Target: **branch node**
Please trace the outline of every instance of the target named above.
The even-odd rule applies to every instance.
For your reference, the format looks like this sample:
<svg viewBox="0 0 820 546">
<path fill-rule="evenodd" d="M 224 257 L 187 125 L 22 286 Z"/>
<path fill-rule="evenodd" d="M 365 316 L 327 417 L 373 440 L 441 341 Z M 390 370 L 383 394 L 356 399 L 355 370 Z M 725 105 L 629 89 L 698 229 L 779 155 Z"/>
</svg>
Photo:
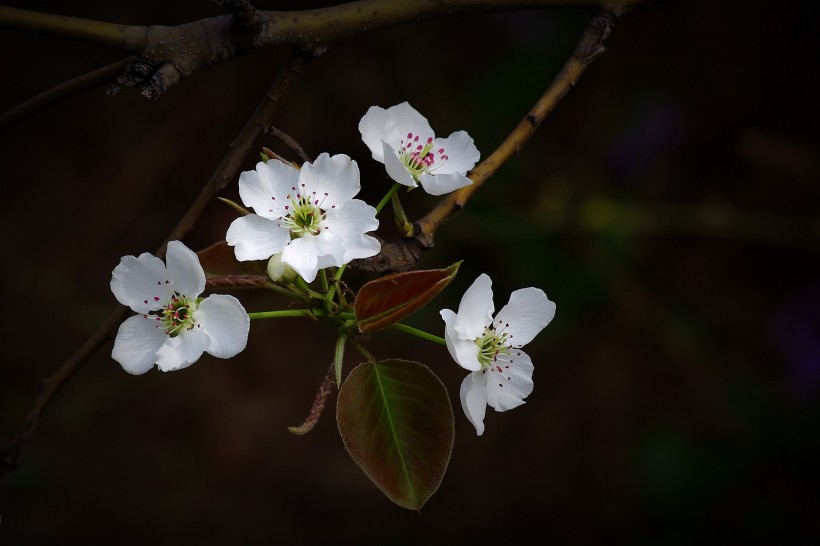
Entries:
<svg viewBox="0 0 820 546">
<path fill-rule="evenodd" d="M 607 40 L 616 21 L 613 14 L 605 12 L 600 12 L 591 20 L 582 38 L 576 47 L 573 55 L 586 65 L 590 64 L 596 57 L 605 51 L 603 43 Z"/>
<path fill-rule="evenodd" d="M 266 19 L 265 15 L 254 7 L 248 0 L 227 0 L 221 1 L 213 0 L 219 4 L 223 4 L 228 8 L 232 15 L 230 26 L 231 30 L 240 46 L 240 50 L 249 50 L 254 49 L 254 42 L 262 32 Z"/>
<path fill-rule="evenodd" d="M 382 245 L 380 253 L 374 257 L 354 260 L 350 262 L 349 266 L 363 271 L 381 274 L 411 270 L 420 259 L 425 250 L 429 249 L 432 245 L 427 245 L 423 234 L 415 237 L 403 238 L 395 242 L 385 243 L 383 239 L 377 237 Z"/>
</svg>

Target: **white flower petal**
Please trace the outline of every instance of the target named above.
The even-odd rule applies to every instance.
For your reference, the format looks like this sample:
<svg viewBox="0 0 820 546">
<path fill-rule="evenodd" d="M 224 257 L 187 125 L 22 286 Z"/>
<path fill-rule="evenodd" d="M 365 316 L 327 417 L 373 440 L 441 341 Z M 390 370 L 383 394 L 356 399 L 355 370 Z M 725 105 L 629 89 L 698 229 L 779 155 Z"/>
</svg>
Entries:
<svg viewBox="0 0 820 546">
<path fill-rule="evenodd" d="M 461 174 L 455 173 L 444 174 L 440 173 L 435 174 L 423 173 L 419 176 L 419 182 L 427 193 L 434 196 L 443 195 L 472 184 L 472 180 Z"/>
<path fill-rule="evenodd" d="M 458 363 L 458 355 L 452 343 L 453 339 L 459 339 L 453 328 L 453 326 L 457 317 L 456 313 L 449 309 L 443 309 L 438 312 L 445 323 L 445 337 L 446 345 L 453 359 Z"/>
<path fill-rule="evenodd" d="M 402 140 L 407 138 L 408 132 L 425 140 L 429 137 L 435 137 L 426 119 L 407 103 L 407 101 L 386 109 L 376 106 L 371 106 L 359 122 L 359 130 L 365 143 L 371 151 L 374 160 L 385 163 L 385 155 L 382 141 L 386 141 L 392 150 L 399 148 Z"/>
<path fill-rule="evenodd" d="M 196 253 L 179 241 L 170 241 L 167 246 L 166 257 L 167 269 L 172 282 L 173 289 L 178 293 L 194 299 L 204 291 L 206 279 L 204 271 Z"/>
<path fill-rule="evenodd" d="M 232 296 L 215 294 L 207 297 L 199 305 L 195 313 L 197 324 L 201 324 L 202 328 L 210 340 L 210 344 L 206 350 L 210 354 L 219 358 L 231 358 L 243 350 L 247 344 L 250 320 L 246 311 L 238 299 Z"/>
<path fill-rule="evenodd" d="M 487 404 L 491 406 L 497 411 L 506 411 L 523 404 L 525 399 L 533 390 L 532 376 L 534 367 L 529 356 L 522 351 L 518 350 L 511 355 L 499 355 L 491 368 L 485 370 L 486 380 L 486 390 Z"/>
<path fill-rule="evenodd" d="M 395 127 L 395 121 L 393 121 L 385 109 L 377 106 L 371 106 L 359 122 L 358 128 L 362 136 L 363 142 L 367 145 L 371 152 L 374 160 L 384 163 L 383 147 L 382 142 L 386 137 L 388 132 Z M 399 141 L 393 143 L 398 147 Z"/>
<path fill-rule="evenodd" d="M 151 317 L 147 318 L 143 315 L 135 315 L 124 321 L 119 327 L 112 352 L 112 358 L 119 363 L 126 372 L 136 375 L 145 373 L 151 369 L 155 363 L 157 350 L 162 346 L 167 339 L 167 335 L 159 322 Z"/>
<path fill-rule="evenodd" d="M 340 206 L 354 197 L 360 190 L 360 173 L 357 163 L 348 156 L 343 154 L 331 156 L 326 153 L 321 153 L 313 163 L 305 163 L 301 170 L 299 178 L 300 189 L 304 183 L 304 189 L 309 193 L 315 192 L 322 209 L 327 210 Z"/>
<path fill-rule="evenodd" d="M 379 223 L 376 217 L 376 212 L 375 208 L 358 199 L 352 199 L 338 208 L 329 211 L 323 224 L 328 228 L 326 232 L 339 237 L 338 242 L 341 247 L 341 253 L 334 251 L 333 254 L 342 260 L 340 264 L 348 263 L 352 260 L 370 257 L 376 255 L 380 250 L 379 240 L 364 234 L 378 229 Z"/>
<path fill-rule="evenodd" d="M 317 256 L 317 269 L 321 269 L 332 266 L 340 266 L 344 264 L 345 248 L 345 241 L 340 232 L 328 229 L 322 231 L 319 235 L 315 236 L 314 248 Z"/>
<path fill-rule="evenodd" d="M 405 165 L 401 161 L 398 156 L 396 151 L 385 141 L 383 142 L 384 156 L 384 162 L 386 170 L 391 179 L 400 184 L 411 187 L 417 187 L 417 184 Z"/>
<path fill-rule="evenodd" d="M 210 343 L 210 339 L 200 326 L 195 326 L 190 330 L 183 330 L 175 337 L 166 339 L 165 343 L 157 351 L 157 364 L 160 370 L 165 371 L 173 371 L 185 368 L 197 361 L 208 347 Z"/>
<path fill-rule="evenodd" d="M 442 160 L 437 150 L 444 149 L 444 153 L 449 158 L 436 167 L 436 174 L 448 174 L 452 173 L 465 174 L 473 168 L 480 158 L 480 154 L 474 143 L 473 139 L 464 131 L 458 131 L 453 133 L 447 138 L 435 139 L 433 149 L 438 161 Z"/>
<path fill-rule="evenodd" d="M 169 301 L 172 294 L 171 279 L 162 260 L 148 253 L 143 253 L 139 257 L 129 256 L 122 257 L 120 262 L 113 271 L 110 287 L 117 301 L 139 313 L 144 313 L 160 309 Z"/>
<path fill-rule="evenodd" d="M 353 260 L 358 259 L 368 258 L 379 254 L 381 247 L 379 240 L 374 237 L 366 235 L 361 235 L 354 238 L 350 238 L 346 239 L 344 257 L 342 263 L 345 264 L 349 263 Z"/>
<path fill-rule="evenodd" d="M 447 309 L 442 309 L 440 314 L 445 323 L 445 337 L 446 345 L 453 359 L 462 367 L 471 371 L 476 371 L 481 369 L 481 365 L 478 359 L 479 348 L 474 340 L 468 340 L 460 339 L 454 329 L 454 324 L 458 316 L 451 310 Z"/>
<path fill-rule="evenodd" d="M 532 287 L 512 291 L 509 303 L 502 308 L 496 316 L 494 320 L 497 332 L 504 332 L 508 334 L 510 343 L 515 347 L 520 347 L 530 342 L 554 317 L 556 306 L 554 302 L 550 301 L 542 290 Z"/>
<path fill-rule="evenodd" d="M 255 214 L 249 214 L 235 219 L 228 228 L 226 235 L 226 241 L 229 246 L 234 246 L 236 258 L 240 261 L 247 261 L 267 259 L 274 254 L 282 252 L 290 240 L 290 234 L 288 229 L 279 226 L 276 221 L 270 220 Z"/>
<path fill-rule="evenodd" d="M 344 264 L 341 258 L 337 258 L 331 254 L 327 254 L 317 257 L 317 271 L 323 269 L 330 267 L 338 267 Z"/>
<path fill-rule="evenodd" d="M 454 329 L 460 339 L 475 339 L 484 334 L 484 329 L 492 323 L 492 314 L 494 310 L 492 284 L 490 277 L 485 274 L 481 274 L 465 292 L 461 300 L 454 325 Z"/>
<path fill-rule="evenodd" d="M 311 236 L 306 236 L 292 240 L 282 252 L 282 261 L 291 266 L 308 283 L 312 282 L 315 278 L 319 269 L 318 264 L 318 257 L 327 254 L 323 247 L 323 241 L 321 237 Z"/>
<path fill-rule="evenodd" d="M 430 138 L 435 138 L 435 135 L 427 119 L 416 110 L 407 102 L 403 102 L 387 109 L 387 113 L 394 124 L 383 139 L 397 147 L 400 140 L 407 139 L 408 133 L 412 134 L 414 138 L 419 137 L 419 142 L 423 144 Z"/>
<path fill-rule="evenodd" d="M 256 170 L 241 172 L 239 182 L 239 194 L 244 204 L 252 209 L 259 215 L 269 219 L 275 220 L 285 215 L 285 207 L 291 203 L 286 196 L 292 192 L 292 188 L 297 187 L 300 171 L 290 165 L 278 160 L 271 160 L 267 162 L 259 162 L 256 166 Z"/>
<path fill-rule="evenodd" d="M 475 427 L 478 436 L 482 436 L 484 429 L 483 421 L 485 416 L 487 402 L 485 386 L 484 384 L 486 379 L 481 372 L 472 372 L 466 376 L 462 382 L 460 389 L 460 397 L 463 410 L 470 423 Z"/>
</svg>

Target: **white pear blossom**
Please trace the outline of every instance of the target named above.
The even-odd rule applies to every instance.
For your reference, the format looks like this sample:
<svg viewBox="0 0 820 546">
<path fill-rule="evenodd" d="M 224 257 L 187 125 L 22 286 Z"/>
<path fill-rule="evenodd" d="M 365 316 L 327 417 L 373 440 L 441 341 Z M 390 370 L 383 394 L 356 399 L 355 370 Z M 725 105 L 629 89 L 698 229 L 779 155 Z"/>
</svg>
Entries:
<svg viewBox="0 0 820 546">
<path fill-rule="evenodd" d="M 529 356 L 520 348 L 532 340 L 554 317 L 556 306 L 542 290 L 531 287 L 513 291 L 509 301 L 493 319 L 494 308 L 490 277 L 482 273 L 463 295 L 457 313 L 445 308 L 439 312 L 445 323 L 445 339 L 449 352 L 459 365 L 470 371 L 461 384 L 460 397 L 463 410 L 479 436 L 483 434 L 486 405 L 490 405 L 497 411 L 505 411 L 521 405 L 533 389 L 533 365 Z"/>
<path fill-rule="evenodd" d="M 132 374 L 144 374 L 156 364 L 161 371 L 170 371 L 185 368 L 199 359 L 204 351 L 219 358 L 230 358 L 242 351 L 247 343 L 250 320 L 243 306 L 235 297 L 228 295 L 212 295 L 200 300 L 199 296 L 205 289 L 205 275 L 196 254 L 179 241 L 170 241 L 167 246 L 166 263 L 149 253 L 143 253 L 139 257 L 125 256 L 114 269 L 110 285 L 116 299 L 139 314 L 126 319 L 120 326 L 114 344 L 112 358 L 121 364 L 124 370 Z"/>
<path fill-rule="evenodd" d="M 394 181 L 409 187 L 417 187 L 419 183 L 430 195 L 442 195 L 471 184 L 471 180 L 464 175 L 475 166 L 480 156 L 472 138 L 464 131 L 453 132 L 448 138 L 436 138 L 426 118 L 404 101 L 387 109 L 375 106 L 370 107 L 359 123 L 359 130 L 374 159 L 384 164 L 388 174 Z"/>
<path fill-rule="evenodd" d="M 343 154 L 331 156 L 324 152 L 312 163 L 305 163 L 300 170 L 279 160 L 258 163 L 255 170 L 240 173 L 239 191 L 242 202 L 256 212 L 238 218 L 231 223 L 226 234 L 226 244 L 235 247 L 236 258 L 241 261 L 265 260 L 281 252 L 281 262 L 290 266 L 308 282 L 313 282 L 319 269 L 346 264 L 352 260 L 374 256 L 381 250 L 379 240 L 365 234 L 378 228 L 375 208 L 353 197 L 360 191 L 359 169 L 355 161 Z"/>
</svg>

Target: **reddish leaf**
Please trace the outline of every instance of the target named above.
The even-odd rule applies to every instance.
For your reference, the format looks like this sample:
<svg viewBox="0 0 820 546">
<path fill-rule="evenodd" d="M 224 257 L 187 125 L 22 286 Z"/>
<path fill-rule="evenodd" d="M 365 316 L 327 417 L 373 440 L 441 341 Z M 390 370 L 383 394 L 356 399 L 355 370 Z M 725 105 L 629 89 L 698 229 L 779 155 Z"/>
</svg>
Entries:
<svg viewBox="0 0 820 546">
<path fill-rule="evenodd" d="M 413 312 L 429 301 L 451 282 L 458 270 L 461 263 L 460 261 L 444 269 L 428 270 L 420 270 L 391 274 L 369 282 L 362 286 L 356 297 L 354 306 L 359 329 L 362 333 L 376 331 L 399 321 Z"/>
<path fill-rule="evenodd" d="M 416 362 L 400 360 L 387 360 L 361 364 L 351 371 L 339 391 L 337 403 L 337 424 L 346 449 L 372 482 L 391 500 L 404 508 L 419 510 L 440 486 L 451 456 L 454 439 L 454 417 L 449 397 L 443 383 L 428 367 Z"/>
<path fill-rule="evenodd" d="M 198 257 L 206 275 L 206 283 L 209 288 L 235 288 L 258 287 L 264 286 L 267 282 L 266 265 L 264 260 L 239 262 L 235 257 L 233 249 L 223 240 L 197 252 Z"/>
</svg>

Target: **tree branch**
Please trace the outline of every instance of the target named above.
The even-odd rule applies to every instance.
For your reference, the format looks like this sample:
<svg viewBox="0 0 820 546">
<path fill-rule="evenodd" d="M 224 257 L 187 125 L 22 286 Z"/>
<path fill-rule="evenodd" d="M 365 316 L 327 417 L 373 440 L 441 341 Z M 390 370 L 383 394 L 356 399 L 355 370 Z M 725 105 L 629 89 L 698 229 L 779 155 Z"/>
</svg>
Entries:
<svg viewBox="0 0 820 546">
<path fill-rule="evenodd" d="M 646 0 L 390 0 L 361 0 L 314 10 L 290 11 L 265 11 L 252 9 L 240 0 L 232 0 L 230 4 L 235 14 L 209 18 L 173 27 L 154 25 L 149 27 L 120 25 L 40 13 L 0 6 L 0 27 L 29 31 L 85 41 L 138 54 L 140 58 L 127 69 L 119 80 L 122 85 L 140 88 L 145 98 L 154 99 L 184 78 L 203 68 L 226 60 L 251 50 L 278 44 L 290 44 L 304 49 L 322 51 L 331 42 L 378 29 L 459 13 L 471 13 L 557 7 L 595 8 L 618 15 Z"/>
<path fill-rule="evenodd" d="M 182 239 L 190 230 L 217 193 L 223 189 L 229 181 L 236 180 L 247 150 L 252 147 L 256 139 L 271 125 L 281 103 L 315 57 L 314 53 L 295 49 L 277 75 L 265 96 L 235 140 L 230 145 L 227 153 L 186 213 L 156 252 L 156 256 L 164 256 L 168 241 Z M 0 453 L 0 477 L 18 467 L 22 446 L 32 434 L 42 413 L 57 393 L 80 368 L 107 342 L 113 337 L 119 325 L 129 312 L 125 306 L 117 306 L 109 318 L 83 345 L 75 354 L 60 367 L 54 375 L 47 379 L 41 391 L 12 441 Z"/>
<path fill-rule="evenodd" d="M 0 116 L 0 132 L 4 131 L 14 124 L 38 112 L 55 103 L 76 95 L 84 91 L 106 83 L 113 83 L 118 75 L 131 63 L 137 58 L 130 57 L 62 83 L 29 99 L 1 115 Z"/>
<path fill-rule="evenodd" d="M 351 267 L 379 273 L 406 270 L 413 267 L 425 250 L 432 248 L 436 231 L 456 212 L 462 208 L 474 194 L 509 158 L 518 153 L 543 121 L 572 87 L 574 87 L 586 68 L 604 49 L 603 45 L 615 23 L 615 17 L 609 13 L 599 13 L 590 21 L 570 58 L 526 116 L 489 157 L 484 160 L 469 173 L 472 184 L 450 194 L 439 202 L 432 210 L 414 224 L 415 236 L 383 245 L 380 254 L 374 257 L 351 262 Z"/>
<path fill-rule="evenodd" d="M 538 127 L 576 83 L 587 67 L 604 49 L 603 43 L 608 37 L 615 22 L 611 14 L 603 13 L 595 16 L 587 27 L 573 54 L 539 100 L 519 124 L 492 154 L 478 165 L 468 176 L 474 183 L 451 194 L 440 202 L 430 213 L 417 222 L 418 232 L 428 242 L 426 246 L 432 246 L 432 238 L 436 231 L 452 214 L 461 209 L 478 189 L 512 156 L 518 154 L 522 145 L 528 141 Z"/>
<path fill-rule="evenodd" d="M 67 16 L 36 12 L 12 7 L 0 6 L 0 28 L 4 28 L 34 32 L 45 35 L 78 40 L 102 46 L 139 54 L 147 45 L 147 38 L 146 33 L 149 27 L 116 24 Z"/>
</svg>

